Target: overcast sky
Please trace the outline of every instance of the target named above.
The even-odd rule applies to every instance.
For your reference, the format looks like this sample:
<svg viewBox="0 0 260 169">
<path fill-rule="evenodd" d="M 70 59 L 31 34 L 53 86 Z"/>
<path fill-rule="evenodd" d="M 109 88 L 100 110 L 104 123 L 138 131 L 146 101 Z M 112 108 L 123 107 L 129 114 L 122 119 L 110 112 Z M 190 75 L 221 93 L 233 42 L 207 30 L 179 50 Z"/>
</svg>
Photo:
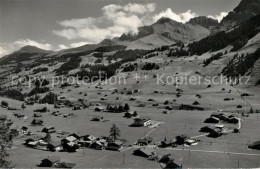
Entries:
<svg viewBox="0 0 260 169">
<path fill-rule="evenodd" d="M 138 27 L 144 25 L 148 25 L 154 22 L 162 16 L 170 18 L 183 23 L 196 16 L 206 16 L 215 18 L 219 20 L 235 7 L 239 4 L 240 0 L 0 0 L 0 57 L 26 45 L 33 45 L 44 49 L 57 50 L 67 48 L 80 46 L 89 43 L 95 43 L 99 42 L 103 39 L 118 36 L 125 32 L 137 32 Z"/>
</svg>

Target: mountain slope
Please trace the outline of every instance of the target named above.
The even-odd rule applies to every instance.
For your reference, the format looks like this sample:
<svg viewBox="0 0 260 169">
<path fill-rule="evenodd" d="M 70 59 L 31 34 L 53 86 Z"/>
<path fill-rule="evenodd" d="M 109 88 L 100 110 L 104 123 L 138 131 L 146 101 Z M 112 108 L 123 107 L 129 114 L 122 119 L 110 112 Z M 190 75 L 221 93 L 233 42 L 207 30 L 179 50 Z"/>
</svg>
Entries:
<svg viewBox="0 0 260 169">
<path fill-rule="evenodd" d="M 47 55 L 53 52 L 49 50 L 44 50 L 36 47 L 34 46 L 24 46 L 19 50 L 3 57 L 1 58 L 0 59 L 0 65 L 5 65 L 15 63 L 19 63 L 25 61 L 31 61 L 33 59 L 39 58 L 39 57 Z"/>
<path fill-rule="evenodd" d="M 208 29 L 211 29 L 209 28 L 214 27 L 218 25 L 219 24 L 217 20 L 215 19 L 209 18 L 205 16 L 198 16 L 200 17 L 196 17 L 191 19 L 190 20 L 188 23 L 195 25 L 197 24 Z"/>
<path fill-rule="evenodd" d="M 220 27 L 216 28 L 214 31 L 214 32 L 218 32 L 222 30 L 226 30 L 230 29 L 239 24 L 251 18 L 252 17 L 260 14 L 260 0 L 241 0 L 241 1 L 237 7 L 232 11 L 229 12 L 227 16 L 222 19 Z"/>
<path fill-rule="evenodd" d="M 201 39 L 209 35 L 210 31 L 206 28 L 196 23 L 187 23 L 185 24 L 177 22 L 168 18 L 161 17 L 163 18 L 160 19 L 155 23 L 149 26 L 140 27 L 139 30 L 138 34 L 134 35 L 130 33 L 126 34 L 124 34 L 120 37 L 118 39 L 118 43 L 122 43 L 130 48 L 143 48 L 147 49 L 148 48 L 150 49 L 164 45 L 169 45 L 173 44 L 177 42 L 181 42 L 186 43 L 192 41 L 196 41 Z M 142 46 L 138 46 L 138 44 L 140 45 Z"/>
</svg>

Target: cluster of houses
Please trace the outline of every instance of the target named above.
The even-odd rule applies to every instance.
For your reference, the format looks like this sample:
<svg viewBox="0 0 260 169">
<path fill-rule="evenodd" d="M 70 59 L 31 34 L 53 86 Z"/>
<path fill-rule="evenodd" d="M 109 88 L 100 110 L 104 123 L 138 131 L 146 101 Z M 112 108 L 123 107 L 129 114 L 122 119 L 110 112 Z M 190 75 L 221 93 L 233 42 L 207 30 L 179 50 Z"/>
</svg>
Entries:
<svg viewBox="0 0 260 169">
<path fill-rule="evenodd" d="M 205 119 L 204 123 L 215 124 L 214 126 L 210 125 L 205 126 L 200 129 L 200 132 L 210 133 L 207 136 L 216 138 L 222 136 L 222 135 L 227 133 L 228 132 L 226 128 L 225 130 L 225 125 L 223 124 L 219 124 L 220 122 L 227 123 L 235 124 L 239 123 L 239 118 L 232 115 L 228 116 L 222 113 L 213 113 L 209 118 Z M 234 129 L 233 132 L 239 132 L 239 129 Z"/>
<path fill-rule="evenodd" d="M 171 156 L 171 154 L 161 155 L 157 153 L 155 149 L 146 147 L 143 147 L 136 150 L 134 150 L 133 154 L 137 156 L 140 156 L 148 159 L 149 160 L 153 160 L 159 162 L 163 169 L 164 168 L 177 168 L 181 169 L 182 167 L 182 165 L 176 163 L 174 159 Z"/>
<path fill-rule="evenodd" d="M 42 167 L 48 167 L 63 168 L 72 168 L 77 164 L 72 163 L 62 162 L 60 161 L 60 157 L 55 155 L 51 155 L 53 156 L 48 156 L 48 157 L 43 159 L 40 164 L 39 166 Z"/>
<path fill-rule="evenodd" d="M 134 121 L 130 126 L 133 127 L 143 127 L 144 126 L 145 127 L 151 125 L 152 123 L 151 119 L 148 117 L 142 117 L 138 118 L 135 118 Z"/>
<path fill-rule="evenodd" d="M 124 143 L 119 140 L 113 141 L 110 139 L 106 137 L 96 138 L 96 137 L 92 135 L 88 135 L 78 136 L 80 135 L 73 133 L 75 134 L 71 134 L 64 138 L 59 141 L 53 141 L 47 142 L 43 140 L 45 139 L 38 136 L 34 136 L 29 138 L 25 140 L 25 145 L 32 148 L 53 151 L 59 151 L 76 152 L 80 147 L 84 147 L 91 148 L 98 150 L 106 149 L 109 150 L 119 151 L 123 148 L 123 144 Z M 47 128 L 44 128 L 43 131 L 47 133 L 51 133 L 55 129 L 51 127 Z"/>
</svg>

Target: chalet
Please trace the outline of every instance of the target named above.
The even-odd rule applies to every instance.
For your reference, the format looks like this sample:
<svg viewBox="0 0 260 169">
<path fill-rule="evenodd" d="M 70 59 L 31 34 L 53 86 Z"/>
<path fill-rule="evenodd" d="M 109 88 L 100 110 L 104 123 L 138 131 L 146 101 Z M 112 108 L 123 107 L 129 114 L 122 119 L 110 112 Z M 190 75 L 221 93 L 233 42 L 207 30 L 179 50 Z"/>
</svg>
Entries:
<svg viewBox="0 0 260 169">
<path fill-rule="evenodd" d="M 53 167 L 60 162 L 60 158 L 58 156 L 52 155 L 54 156 L 51 156 L 47 158 L 43 159 L 40 165 L 42 167 Z"/>
<path fill-rule="evenodd" d="M 52 126 L 48 126 L 50 127 L 46 127 L 42 129 L 42 132 L 49 133 L 55 133 L 56 131 L 54 127 Z"/>
<path fill-rule="evenodd" d="M 64 143 L 72 142 L 76 142 L 77 140 L 78 139 L 73 136 L 69 136 L 65 138 L 60 141 Z"/>
<path fill-rule="evenodd" d="M 137 144 L 140 146 L 144 146 L 149 145 L 152 141 L 152 139 L 150 138 L 140 138 L 142 139 L 138 139 Z"/>
<path fill-rule="evenodd" d="M 151 121 L 149 118 L 135 118 L 134 121 L 133 125 L 132 123 L 131 126 L 136 127 L 146 126 L 150 125 Z"/>
<path fill-rule="evenodd" d="M 239 118 L 235 117 L 230 118 L 228 119 L 228 123 L 236 124 L 239 123 Z"/>
<path fill-rule="evenodd" d="M 172 161 L 171 155 L 172 154 L 168 154 L 163 156 L 159 159 L 159 163 L 162 163 L 167 164 L 171 159 Z"/>
<path fill-rule="evenodd" d="M 38 112 L 34 113 L 33 117 L 42 117 L 42 114 Z"/>
<path fill-rule="evenodd" d="M 142 91 L 139 89 L 135 89 L 134 91 L 133 89 L 133 93 L 140 93 Z"/>
<path fill-rule="evenodd" d="M 220 119 L 219 121 L 219 118 L 215 117 L 211 117 L 207 118 L 204 122 L 205 123 L 219 123 Z"/>
<path fill-rule="evenodd" d="M 25 132 L 28 130 L 28 127 L 24 126 L 20 129 Z"/>
<path fill-rule="evenodd" d="M 180 165 L 174 162 L 174 160 L 171 160 L 167 163 L 165 168 L 170 169 L 182 169 L 182 165 Z"/>
<path fill-rule="evenodd" d="M 215 117 L 218 118 L 220 116 L 225 115 L 222 113 L 213 113 L 212 112 L 211 117 Z"/>
<path fill-rule="evenodd" d="M 153 106 L 159 106 L 159 104 L 158 103 L 154 103 L 154 104 L 151 105 Z"/>
<path fill-rule="evenodd" d="M 118 140 L 117 141 L 108 143 L 107 148 L 107 149 L 116 151 L 120 151 L 123 147 L 122 146 L 123 144 L 124 143 Z"/>
<path fill-rule="evenodd" d="M 213 127 L 209 126 L 205 126 L 201 128 L 200 131 L 200 132 L 204 132 L 209 133 L 213 131 L 215 129 Z"/>
<path fill-rule="evenodd" d="M 222 134 L 221 132 L 217 130 L 214 130 L 210 132 L 208 136 L 209 137 L 217 138 L 223 135 Z"/>
<path fill-rule="evenodd" d="M 134 112 L 130 111 L 128 112 L 126 112 L 124 116 L 124 117 L 129 118 L 133 117 L 134 116 Z"/>
<path fill-rule="evenodd" d="M 95 111 L 100 112 L 100 111 L 104 111 L 105 109 L 103 107 L 99 106 L 95 108 Z"/>
<path fill-rule="evenodd" d="M 90 147 L 97 150 L 102 150 L 104 147 L 102 143 L 98 141 L 94 141 L 91 145 Z"/>
<path fill-rule="evenodd" d="M 167 110 L 165 110 L 161 113 L 165 114 L 169 114 L 170 112 Z"/>
<path fill-rule="evenodd" d="M 168 110 L 173 110 L 173 107 L 169 106 L 166 106 L 165 109 Z"/>
<path fill-rule="evenodd" d="M 223 121 L 227 121 L 228 120 L 228 116 L 224 114 L 220 115 L 216 118 L 218 118 Z"/>
<path fill-rule="evenodd" d="M 39 118 L 34 118 L 32 122 L 30 123 L 33 125 L 43 125 L 43 119 Z"/>
<path fill-rule="evenodd" d="M 164 105 L 170 104 L 169 103 L 169 101 L 167 99 L 164 103 Z"/>
<path fill-rule="evenodd" d="M 28 142 L 27 145 L 29 147 L 35 148 L 38 147 L 39 143 L 38 141 L 30 141 L 32 142 Z"/>
<path fill-rule="evenodd" d="M 86 136 L 81 136 L 81 139 L 85 141 L 92 141 L 96 140 L 96 137 L 92 135 L 84 135 Z"/>
<path fill-rule="evenodd" d="M 53 141 L 47 145 L 47 149 L 48 149 L 53 152 L 58 151 L 60 151 L 62 149 L 61 145 L 59 141 Z"/>
<path fill-rule="evenodd" d="M 197 140 L 193 139 L 186 139 L 185 142 L 185 144 L 191 146 L 191 145 L 195 145 L 199 142 Z"/>
<path fill-rule="evenodd" d="M 201 104 L 197 101 L 196 101 L 192 104 L 195 105 L 199 105 Z"/>
<path fill-rule="evenodd" d="M 253 143 L 248 146 L 248 148 L 253 149 L 260 150 L 260 141 L 257 141 Z"/>
<path fill-rule="evenodd" d="M 26 116 L 20 113 L 14 113 L 13 115 L 18 118 L 24 118 Z"/>
<path fill-rule="evenodd" d="M 68 136 L 72 136 L 78 140 L 81 138 L 78 134 L 74 133 L 73 133 Z"/>
<path fill-rule="evenodd" d="M 179 135 L 181 136 L 176 136 L 176 140 L 175 143 L 179 145 L 183 145 L 188 138 L 186 135 Z"/>
<path fill-rule="evenodd" d="M 95 116 L 90 120 L 93 121 L 103 121 L 104 120 L 103 117 L 99 116 Z"/>
<path fill-rule="evenodd" d="M 174 145 L 174 141 L 172 140 L 167 140 L 166 138 L 162 141 L 161 142 L 161 147 L 163 148 L 170 147 Z"/>
<path fill-rule="evenodd" d="M 76 151 L 79 147 L 79 145 L 74 142 L 69 142 L 67 143 L 63 143 L 62 145 L 64 150 L 67 150 L 69 152 L 76 152 Z"/>
<path fill-rule="evenodd" d="M 155 150 L 151 148 L 144 147 L 136 150 L 135 150 L 133 154 L 139 156 L 141 156 L 147 158 L 156 154 L 156 151 Z"/>
</svg>

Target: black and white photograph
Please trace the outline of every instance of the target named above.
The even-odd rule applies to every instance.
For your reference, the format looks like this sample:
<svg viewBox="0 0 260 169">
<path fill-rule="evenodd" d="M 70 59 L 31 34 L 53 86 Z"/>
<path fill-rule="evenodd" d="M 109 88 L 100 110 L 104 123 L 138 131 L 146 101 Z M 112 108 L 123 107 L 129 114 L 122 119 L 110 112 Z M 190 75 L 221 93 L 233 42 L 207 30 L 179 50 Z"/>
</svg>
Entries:
<svg viewBox="0 0 260 169">
<path fill-rule="evenodd" d="M 260 0 L 0 0 L 0 168 L 79 168 L 158 169 L 207 168 L 260 168 Z"/>
</svg>

